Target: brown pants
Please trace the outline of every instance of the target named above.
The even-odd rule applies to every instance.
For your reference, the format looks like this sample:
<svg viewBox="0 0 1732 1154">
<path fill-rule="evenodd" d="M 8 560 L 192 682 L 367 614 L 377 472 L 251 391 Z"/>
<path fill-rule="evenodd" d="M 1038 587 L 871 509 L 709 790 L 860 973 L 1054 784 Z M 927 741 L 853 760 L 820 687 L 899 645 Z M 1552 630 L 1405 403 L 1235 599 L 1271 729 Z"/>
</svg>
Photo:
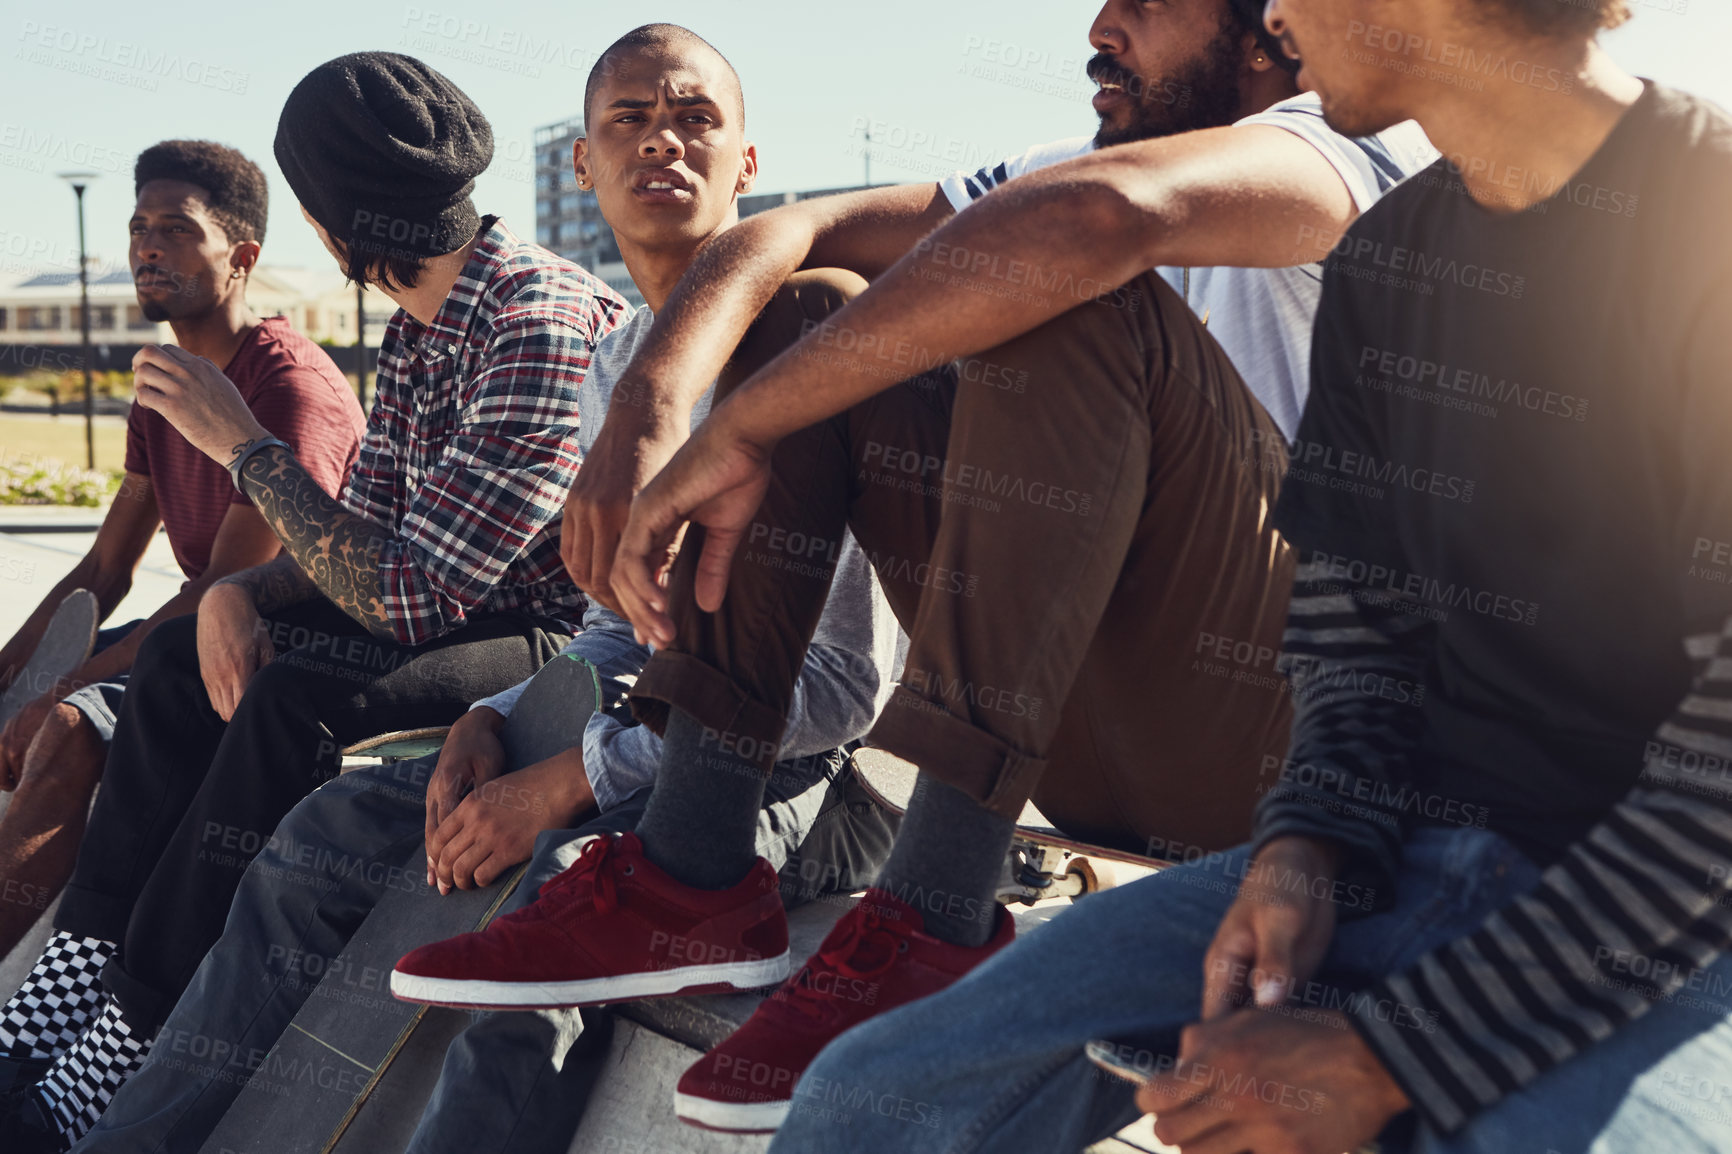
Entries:
<svg viewBox="0 0 1732 1154">
<path fill-rule="evenodd" d="M 870 739 L 1010 817 L 1032 796 L 1048 818 L 1071 835 L 1146 852 L 1223 848 L 1246 838 L 1260 780 L 1284 752 L 1290 713 L 1284 685 L 1274 672 L 1293 574 L 1289 550 L 1270 522 L 1284 457 L 1277 429 L 1188 306 L 1153 272 L 1107 301 L 1091 301 L 996 349 L 897 385 L 781 442 L 773 458 L 773 480 L 732 569 L 726 600 L 716 615 L 697 610 L 692 589 L 701 530 L 689 535 L 670 577 L 677 644 L 651 658 L 632 695 L 640 717 L 659 729 L 673 704 L 744 749 L 763 748 L 766 770 L 777 746 L 806 647 L 822 610 L 845 527 L 868 553 L 912 645 L 902 680 Z M 718 398 L 864 286 L 853 274 L 824 270 L 794 277 L 761 315 L 718 385 Z M 847 334 L 828 330 L 810 355 L 847 358 Z"/>
</svg>

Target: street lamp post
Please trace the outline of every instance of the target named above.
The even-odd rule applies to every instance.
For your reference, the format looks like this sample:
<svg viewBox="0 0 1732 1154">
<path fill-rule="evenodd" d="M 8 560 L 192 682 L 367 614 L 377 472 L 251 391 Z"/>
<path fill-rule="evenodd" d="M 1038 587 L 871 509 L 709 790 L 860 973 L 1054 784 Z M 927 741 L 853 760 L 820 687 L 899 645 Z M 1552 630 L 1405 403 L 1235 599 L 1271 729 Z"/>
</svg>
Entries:
<svg viewBox="0 0 1732 1154">
<path fill-rule="evenodd" d="M 87 453 L 87 467 L 92 470 L 96 468 L 94 446 L 94 414 L 91 343 L 90 338 L 90 308 L 88 290 L 88 267 L 84 215 L 84 193 L 86 188 L 99 174 L 92 172 L 77 171 L 58 174 L 73 187 L 77 200 L 79 247 L 80 316 L 84 386 L 84 404 Z"/>
<path fill-rule="evenodd" d="M 364 412 L 368 410 L 368 386 L 367 343 L 365 309 L 365 284 L 356 283 L 357 343 L 357 384 L 358 400 Z"/>
</svg>

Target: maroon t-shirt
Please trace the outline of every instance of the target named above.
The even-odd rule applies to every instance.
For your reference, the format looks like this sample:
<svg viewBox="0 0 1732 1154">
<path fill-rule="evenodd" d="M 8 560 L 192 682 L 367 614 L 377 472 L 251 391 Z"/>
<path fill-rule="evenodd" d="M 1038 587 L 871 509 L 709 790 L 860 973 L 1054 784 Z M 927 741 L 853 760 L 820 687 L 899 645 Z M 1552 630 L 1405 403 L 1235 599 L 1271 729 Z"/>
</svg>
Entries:
<svg viewBox="0 0 1732 1154">
<path fill-rule="evenodd" d="M 249 335 L 224 370 L 263 427 L 290 445 L 298 461 L 323 489 L 335 497 L 357 455 L 365 420 L 351 386 L 320 346 L 293 330 L 284 317 L 265 319 Z M 236 491 L 227 470 L 188 443 L 163 416 L 134 403 L 128 417 L 125 471 L 149 476 L 174 557 L 190 580 L 206 570 L 218 528 L 231 504 L 251 505 L 250 499 Z"/>
</svg>

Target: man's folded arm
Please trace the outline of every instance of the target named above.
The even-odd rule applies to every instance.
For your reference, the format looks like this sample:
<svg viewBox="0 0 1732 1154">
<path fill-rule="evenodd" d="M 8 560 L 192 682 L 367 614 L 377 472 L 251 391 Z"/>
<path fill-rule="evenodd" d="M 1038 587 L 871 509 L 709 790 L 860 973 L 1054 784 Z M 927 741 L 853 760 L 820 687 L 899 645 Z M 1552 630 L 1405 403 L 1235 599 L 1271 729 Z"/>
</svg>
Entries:
<svg viewBox="0 0 1732 1154">
<path fill-rule="evenodd" d="M 831 267 L 852 270 L 870 281 L 954 213 L 948 199 L 932 183 L 876 188 L 801 201 L 751 217 L 713 239 L 700 252 L 657 317 L 657 322 L 614 393 L 616 404 L 630 397 L 682 429 L 693 405 L 720 372 L 747 329 L 789 276 L 800 269 Z"/>
<path fill-rule="evenodd" d="M 1159 265 L 1281 267 L 1313 262 L 1357 216 L 1353 196 L 1335 166 L 1312 144 L 1285 130 L 1264 124 L 1204 130 L 1104 149 L 1012 179 L 926 237 L 864 292 L 718 406 L 741 438 L 762 445 L 835 414 L 917 372 L 1000 345 L 1087 301 L 1113 300 L 1129 280 Z M 827 346 L 849 350 L 836 357 Z"/>
</svg>

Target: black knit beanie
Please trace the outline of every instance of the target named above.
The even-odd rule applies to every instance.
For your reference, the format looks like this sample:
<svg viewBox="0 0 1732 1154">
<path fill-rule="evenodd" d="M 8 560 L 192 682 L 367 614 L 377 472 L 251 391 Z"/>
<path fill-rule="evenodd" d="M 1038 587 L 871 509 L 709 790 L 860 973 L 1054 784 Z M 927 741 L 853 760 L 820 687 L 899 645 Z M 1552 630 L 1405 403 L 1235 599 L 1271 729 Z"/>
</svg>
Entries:
<svg viewBox="0 0 1732 1154">
<path fill-rule="evenodd" d="M 1230 0 L 1232 7 L 1255 33 L 1259 47 L 1279 66 L 1290 72 L 1297 72 L 1301 62 L 1290 59 L 1284 51 L 1279 40 L 1269 33 L 1264 22 L 1266 0 Z"/>
<path fill-rule="evenodd" d="M 280 117 L 273 150 L 287 182 L 308 213 L 351 252 L 422 259 L 451 252 L 466 244 L 480 226 L 471 195 L 475 180 L 492 159 L 493 139 L 489 123 L 472 101 L 446 77 L 419 60 L 395 53 L 369 52 L 341 56 L 314 69 L 291 91 Z"/>
</svg>

